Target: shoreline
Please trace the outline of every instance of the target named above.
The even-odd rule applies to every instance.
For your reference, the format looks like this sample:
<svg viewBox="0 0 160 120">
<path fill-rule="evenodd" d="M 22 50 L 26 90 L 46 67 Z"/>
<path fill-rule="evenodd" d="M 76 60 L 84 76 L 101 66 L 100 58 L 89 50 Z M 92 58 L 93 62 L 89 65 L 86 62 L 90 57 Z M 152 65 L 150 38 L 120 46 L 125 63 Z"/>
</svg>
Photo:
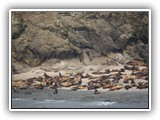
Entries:
<svg viewBox="0 0 160 120">
<path fill-rule="evenodd" d="M 102 91 L 98 94 L 95 95 L 93 90 L 85 91 L 87 90 L 71 91 L 67 89 L 59 89 L 59 93 L 57 94 L 53 94 L 53 91 L 50 89 L 45 89 L 43 90 L 29 90 L 33 92 L 31 94 L 27 94 L 25 93 L 30 91 L 28 90 L 22 90 L 18 93 L 12 93 L 12 108 L 32 108 L 54 108 L 52 109 L 63 108 L 65 109 L 70 108 L 118 108 L 148 108 L 148 91 L 147 89 L 143 90 L 131 91 L 106 91 Z"/>
</svg>

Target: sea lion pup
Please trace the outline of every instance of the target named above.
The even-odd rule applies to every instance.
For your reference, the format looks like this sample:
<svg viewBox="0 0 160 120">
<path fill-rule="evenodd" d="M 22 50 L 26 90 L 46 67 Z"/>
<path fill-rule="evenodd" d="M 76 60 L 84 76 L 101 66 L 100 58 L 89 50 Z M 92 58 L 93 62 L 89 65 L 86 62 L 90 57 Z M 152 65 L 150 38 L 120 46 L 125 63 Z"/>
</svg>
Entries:
<svg viewBox="0 0 160 120">
<path fill-rule="evenodd" d="M 96 89 L 95 88 L 94 94 L 100 94 L 100 92 Z"/>
</svg>

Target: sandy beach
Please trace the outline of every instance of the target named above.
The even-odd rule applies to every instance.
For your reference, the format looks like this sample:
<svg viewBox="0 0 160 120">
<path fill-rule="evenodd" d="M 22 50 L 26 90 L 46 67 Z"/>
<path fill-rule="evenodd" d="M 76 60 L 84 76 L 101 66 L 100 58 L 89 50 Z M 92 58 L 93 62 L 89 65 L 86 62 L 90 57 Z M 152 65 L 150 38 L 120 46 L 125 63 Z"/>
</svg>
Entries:
<svg viewBox="0 0 160 120">
<path fill-rule="evenodd" d="M 128 90 L 127 91 L 124 87 L 118 90 L 110 91 L 110 88 L 104 89 L 101 87 L 96 90 L 98 90 L 100 94 L 94 94 L 94 89 L 88 90 L 87 87 L 83 89 L 79 89 L 75 91 L 72 91 L 71 88 L 76 86 L 71 86 L 69 87 L 58 87 L 58 94 L 53 94 L 54 90 L 50 88 L 46 87 L 45 87 L 41 90 L 35 89 L 33 88 L 21 89 L 17 92 L 16 92 L 12 90 L 12 98 L 11 102 L 12 104 L 12 108 L 50 108 L 54 109 L 61 108 L 131 108 L 129 109 L 136 108 L 140 108 L 147 109 L 148 107 L 148 88 L 144 89 L 138 89 L 135 87 L 133 87 Z M 18 74 L 14 74 L 12 77 L 12 82 L 16 81 L 17 80 L 24 80 L 35 77 L 43 77 L 44 73 L 48 73 L 46 74 L 53 77 L 59 75 L 59 71 L 62 75 L 68 76 L 70 74 L 75 74 L 79 72 L 83 71 L 83 74 L 89 74 L 93 75 L 93 71 L 104 71 L 107 69 L 113 70 L 118 69 L 125 67 L 121 64 L 115 65 L 111 65 L 109 66 L 105 64 L 106 62 L 106 58 L 104 58 L 98 59 L 98 58 L 90 62 L 88 61 L 86 65 L 83 65 L 75 59 L 67 61 L 58 61 L 56 64 L 55 61 L 50 60 L 44 64 L 43 64 L 39 67 L 32 68 L 32 69 L 25 73 Z M 125 72 L 122 72 L 122 78 L 115 84 L 124 85 L 122 86 L 129 85 L 130 85 L 130 82 L 124 84 L 123 81 L 125 77 L 125 76 L 130 75 L 132 71 L 128 70 L 125 70 Z M 93 79 L 83 78 L 82 81 L 81 85 L 85 85 L 87 86 L 89 81 L 93 81 L 97 79 L 97 78 Z M 138 82 L 146 82 L 146 80 L 142 79 L 135 79 L 135 84 L 138 84 Z M 102 74 L 104 75 L 117 74 L 117 72 L 112 72 L 108 74 Z M 102 75 L 101 74 L 99 75 L 94 75 L 94 77 L 98 77 Z M 146 67 L 142 66 L 141 65 L 140 70 Z"/>
</svg>

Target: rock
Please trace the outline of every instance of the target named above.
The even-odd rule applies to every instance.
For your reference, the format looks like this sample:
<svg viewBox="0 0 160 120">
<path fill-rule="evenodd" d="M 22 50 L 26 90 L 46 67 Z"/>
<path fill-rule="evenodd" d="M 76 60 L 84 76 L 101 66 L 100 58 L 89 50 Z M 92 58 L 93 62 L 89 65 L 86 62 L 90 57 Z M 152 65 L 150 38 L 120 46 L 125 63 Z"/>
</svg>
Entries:
<svg viewBox="0 0 160 120">
<path fill-rule="evenodd" d="M 109 56 L 113 54 L 113 60 L 108 64 L 113 64 L 124 63 L 127 59 L 140 58 L 145 60 L 147 64 L 148 58 L 148 12 L 84 12 L 38 12 L 12 12 L 12 58 L 15 60 L 11 62 L 13 64 L 15 73 L 21 73 L 27 71 L 29 67 L 33 67 L 41 65 L 44 62 L 49 59 L 68 59 L 77 58 L 84 64 L 88 64 L 93 61 L 95 56 Z M 20 66 L 25 66 L 25 68 L 19 68 L 17 64 Z"/>
</svg>

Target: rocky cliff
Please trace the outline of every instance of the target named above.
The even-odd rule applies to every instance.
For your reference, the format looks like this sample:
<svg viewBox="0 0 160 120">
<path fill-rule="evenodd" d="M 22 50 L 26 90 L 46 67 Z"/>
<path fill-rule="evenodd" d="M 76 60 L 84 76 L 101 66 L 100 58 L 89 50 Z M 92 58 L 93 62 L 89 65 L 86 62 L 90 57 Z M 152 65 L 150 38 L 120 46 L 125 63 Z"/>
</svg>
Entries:
<svg viewBox="0 0 160 120">
<path fill-rule="evenodd" d="M 116 56 L 117 54 L 121 56 L 118 60 L 121 60 L 122 57 L 124 62 L 128 59 L 141 59 L 147 61 L 148 59 L 148 41 L 149 37 L 148 30 L 148 12 L 12 12 L 12 66 L 15 71 L 20 68 L 23 63 L 27 66 L 37 66 L 44 62 L 48 59 L 65 59 L 78 58 L 83 63 L 84 55 L 85 53 L 91 61 L 94 57 L 103 56 L 108 56 L 111 54 Z"/>
</svg>

